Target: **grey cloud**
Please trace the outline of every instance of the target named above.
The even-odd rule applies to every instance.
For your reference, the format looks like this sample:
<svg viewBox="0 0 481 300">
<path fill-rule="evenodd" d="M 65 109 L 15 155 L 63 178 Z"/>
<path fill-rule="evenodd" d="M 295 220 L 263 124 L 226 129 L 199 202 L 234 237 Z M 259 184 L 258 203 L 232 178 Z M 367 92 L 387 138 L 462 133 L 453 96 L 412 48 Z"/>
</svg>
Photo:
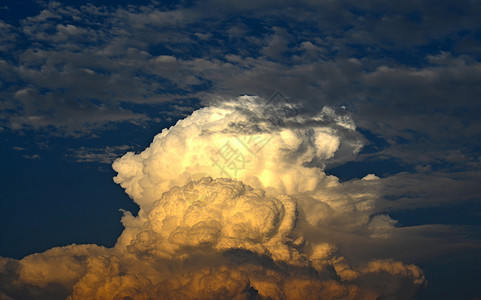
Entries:
<svg viewBox="0 0 481 300">
<path fill-rule="evenodd" d="M 119 157 L 124 153 L 133 147 L 126 145 L 121 145 L 119 146 L 109 146 L 100 148 L 82 147 L 75 149 L 70 149 L 66 155 L 67 158 L 70 158 L 77 162 L 83 163 L 87 163 L 94 162 L 105 164 L 111 164 L 115 159 Z"/>
<path fill-rule="evenodd" d="M 369 45 L 372 49 L 386 45 L 383 37 L 391 37 L 403 45 L 421 44 L 430 42 L 413 39 L 412 32 L 419 32 L 423 36 L 434 29 L 436 22 L 450 12 L 444 7 L 435 10 L 427 3 L 418 6 L 413 3 L 396 6 L 367 2 L 362 4 L 304 1 L 290 10 L 285 8 L 293 3 L 248 2 L 235 6 L 222 5 L 214 1 L 191 7 L 162 11 L 152 6 L 111 9 L 89 5 L 73 8 L 52 3 L 37 16 L 25 19 L 18 32 L 34 46 L 19 54 L 20 64 L 15 67 L 7 62 L 10 77 L 30 82 L 34 89 L 62 89 L 67 102 L 88 98 L 112 103 L 112 108 L 118 107 L 119 102 L 150 103 L 175 100 L 181 94 L 206 100 L 213 95 L 230 97 L 248 93 L 267 97 L 281 86 L 284 92 L 301 101 L 343 104 L 347 102 L 359 103 L 356 108 L 368 107 L 370 112 L 381 108 L 368 99 L 393 102 L 405 108 L 405 98 L 422 98 L 425 94 L 412 94 L 405 88 L 411 79 L 413 91 L 432 83 L 426 77 L 431 71 L 441 87 L 454 80 L 467 86 L 476 81 L 476 68 L 458 62 L 456 67 L 451 66 L 444 78 L 435 74 L 438 70 L 430 67 L 414 70 L 396 65 L 393 60 L 365 58 L 349 59 L 354 54 L 351 45 Z M 230 18 L 234 12 L 268 22 L 275 17 L 284 19 L 286 27 L 274 27 L 274 35 L 267 25 L 256 36 L 240 21 L 226 23 L 230 28 L 230 42 L 237 49 L 231 49 L 222 40 L 224 33 L 216 28 Z M 466 13 L 462 23 L 450 18 L 450 32 L 463 30 L 477 9 L 468 3 L 457 7 Z M 294 44 L 302 52 L 285 56 L 287 60 L 275 63 L 257 55 L 264 54 L 278 60 L 287 43 Z M 211 34 L 212 45 L 201 45 L 197 35 L 197 21 Z M 159 55 L 153 51 L 158 44 L 173 53 Z M 202 13 L 206 7 L 222 7 L 222 13 Z M 192 58 L 192 51 L 198 47 L 203 58 Z M 53 50 L 42 49 L 40 42 L 51 44 Z M 409 14 L 419 11 L 421 23 Z M 312 20 L 311 31 L 302 29 Z M 437 95 L 448 99 L 446 94 L 438 90 Z M 220 43 L 224 49 L 216 49 L 215 43 Z M 232 34 L 242 28 L 243 35 Z M 350 26 L 346 31 L 335 29 Z M 174 59 L 167 61 L 162 59 L 169 56 Z M 371 124 L 367 124 L 368 129 L 375 129 Z M 360 111 L 370 118 L 369 112 Z M 208 19 L 216 14 L 216 20 Z M 432 65 L 436 60 L 430 59 Z"/>
<path fill-rule="evenodd" d="M 31 160 L 35 159 L 39 159 L 42 157 L 38 154 L 34 154 L 30 155 L 24 155 L 21 157 L 28 159 L 33 159 Z"/>
<path fill-rule="evenodd" d="M 481 190 L 478 184 L 481 176 L 477 167 L 474 171 L 468 171 L 451 173 L 445 172 L 431 172 L 414 174 L 406 173 L 402 173 L 383 179 L 383 187 L 382 191 L 383 197 L 390 199 L 379 204 L 379 208 L 387 210 L 412 209 L 419 207 L 428 207 L 448 205 L 449 203 L 456 204 L 465 203 L 471 201 L 476 201 Z"/>
<path fill-rule="evenodd" d="M 9 115 L 8 126 L 14 129 L 30 128 L 38 130 L 50 126 L 54 126 L 59 130 L 51 132 L 60 135 L 84 135 L 99 126 L 105 126 L 112 122 L 132 121 L 143 121 L 147 119 L 146 115 L 137 114 L 125 109 L 113 107 L 107 104 L 96 104 L 86 101 L 85 102 L 69 101 L 63 94 L 49 93 L 43 95 L 34 90 L 27 89 L 16 92 L 16 104 L 19 105 L 19 112 Z"/>
<path fill-rule="evenodd" d="M 285 53 L 288 49 L 289 37 L 284 29 L 276 27 L 273 27 L 274 33 L 268 40 L 268 44 L 259 51 L 262 54 L 272 59 L 277 59 L 275 60 L 283 59 Z"/>
</svg>

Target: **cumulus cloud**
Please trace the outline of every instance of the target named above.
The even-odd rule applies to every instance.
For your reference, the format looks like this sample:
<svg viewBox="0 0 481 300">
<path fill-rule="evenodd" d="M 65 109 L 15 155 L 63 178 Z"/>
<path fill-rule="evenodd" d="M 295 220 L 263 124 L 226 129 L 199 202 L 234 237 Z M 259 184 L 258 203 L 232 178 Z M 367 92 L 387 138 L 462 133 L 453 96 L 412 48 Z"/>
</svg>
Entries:
<svg viewBox="0 0 481 300">
<path fill-rule="evenodd" d="M 354 123 L 345 116 L 338 116 L 333 109 L 326 107 L 317 115 L 308 118 L 297 115 L 290 104 L 279 107 L 261 105 L 262 98 L 244 96 L 239 98 L 239 102 L 225 103 L 219 106 L 202 108 L 155 137 L 150 147 L 138 155 L 130 152 L 114 163 L 113 167 L 118 173 L 114 180 L 126 189 L 127 193 L 142 207 L 148 207 L 166 191 L 174 186 L 183 184 L 197 174 L 206 174 L 212 176 L 234 177 L 253 186 L 266 189 L 273 188 L 289 194 L 315 191 L 326 181 L 336 180 L 323 175 L 323 170 L 328 160 L 342 160 L 358 152 L 362 146 L 362 137 L 356 132 Z M 231 162 L 229 155 L 234 157 Z"/>
<path fill-rule="evenodd" d="M 125 229 L 114 248 L 105 248 L 94 245 L 74 245 L 53 249 L 18 260 L 0 258 L 2 298 L 15 299 L 33 297 L 38 299 L 67 298 L 71 300 L 80 299 L 377 299 L 410 299 L 425 282 L 423 271 L 416 266 L 389 259 L 367 259 L 344 255 L 334 237 L 351 235 L 366 240 L 377 240 L 389 237 L 396 223 L 387 215 L 376 214 L 375 206 L 379 191 L 379 178 L 371 173 L 360 179 L 341 184 L 336 177 L 326 175 L 323 170 L 330 161 L 348 160 L 362 148 L 363 141 L 349 115 L 342 110 L 326 107 L 317 115 L 309 117 L 298 114 L 297 108 L 287 102 L 268 105 L 259 97 L 244 96 L 232 101 L 201 109 L 156 136 L 148 148 L 137 154 L 130 152 L 114 162 L 113 167 L 118 173 L 115 179 L 140 207 L 138 216 L 126 212 L 122 220 Z"/>
</svg>

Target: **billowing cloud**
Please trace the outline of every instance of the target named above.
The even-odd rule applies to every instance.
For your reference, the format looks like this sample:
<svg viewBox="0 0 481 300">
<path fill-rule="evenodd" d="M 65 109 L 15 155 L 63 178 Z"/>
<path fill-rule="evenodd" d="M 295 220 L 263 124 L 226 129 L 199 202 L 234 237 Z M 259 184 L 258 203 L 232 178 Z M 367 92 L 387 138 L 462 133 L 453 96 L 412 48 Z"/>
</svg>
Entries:
<svg viewBox="0 0 481 300">
<path fill-rule="evenodd" d="M 28 256 L 21 260 L 0 258 L 1 296 L 7 299 L 35 298 L 40 299 L 64 298 L 73 299 L 384 299 L 410 299 L 425 282 L 423 271 L 416 266 L 385 258 L 369 259 L 343 254 L 337 241 L 343 237 L 355 237 L 360 240 L 379 240 L 389 237 L 396 223 L 386 214 L 377 214 L 375 207 L 380 188 L 378 176 L 367 174 L 363 179 L 342 183 L 335 177 L 324 174 L 326 165 L 351 159 L 363 147 L 363 138 L 356 130 L 355 124 L 344 110 L 325 107 L 319 114 L 307 117 L 297 112 L 299 108 L 288 103 L 264 104 L 263 98 L 244 96 L 235 100 L 200 109 L 155 137 L 150 147 L 137 154 L 130 152 L 114 162 L 113 167 L 118 173 L 115 179 L 140 207 L 138 216 L 126 212 L 122 220 L 125 229 L 114 248 L 106 248 L 93 245 L 71 245 Z"/>
<path fill-rule="evenodd" d="M 114 163 L 113 167 L 119 174 L 113 179 L 126 189 L 127 193 L 142 207 L 148 207 L 166 191 L 174 186 L 183 184 L 199 175 L 234 177 L 253 186 L 266 189 L 271 188 L 289 194 L 315 191 L 326 181 L 336 180 L 332 177 L 328 179 L 322 172 L 327 160 L 342 160 L 358 152 L 362 146 L 362 137 L 356 132 L 354 123 L 345 115 L 338 115 L 333 109 L 326 107 L 317 115 L 308 118 L 299 116 L 293 106 L 287 103 L 280 106 L 268 105 L 263 107 L 261 98 L 247 96 L 239 97 L 239 102 L 224 103 L 218 106 L 202 108 L 169 129 L 164 129 L 161 134 L 157 135 L 149 148 L 137 155 L 130 152 Z"/>
</svg>

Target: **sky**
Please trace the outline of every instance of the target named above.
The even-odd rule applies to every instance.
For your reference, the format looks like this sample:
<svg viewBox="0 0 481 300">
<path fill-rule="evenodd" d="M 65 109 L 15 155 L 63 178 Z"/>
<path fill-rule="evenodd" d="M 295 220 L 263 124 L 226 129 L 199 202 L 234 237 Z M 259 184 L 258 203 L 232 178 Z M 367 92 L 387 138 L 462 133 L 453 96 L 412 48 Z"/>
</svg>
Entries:
<svg viewBox="0 0 481 300">
<path fill-rule="evenodd" d="M 264 298 L 389 299 L 481 299 L 479 276 L 481 269 L 481 100 L 481 4 L 476 1 L 266 1 L 84 1 L 4 1 L 0 5 L 0 153 L 1 175 L 0 206 L 0 299 L 109 299 L 127 297 L 217 298 L 260 299 Z M 218 286 L 208 286 L 207 281 L 219 282 Z"/>
</svg>

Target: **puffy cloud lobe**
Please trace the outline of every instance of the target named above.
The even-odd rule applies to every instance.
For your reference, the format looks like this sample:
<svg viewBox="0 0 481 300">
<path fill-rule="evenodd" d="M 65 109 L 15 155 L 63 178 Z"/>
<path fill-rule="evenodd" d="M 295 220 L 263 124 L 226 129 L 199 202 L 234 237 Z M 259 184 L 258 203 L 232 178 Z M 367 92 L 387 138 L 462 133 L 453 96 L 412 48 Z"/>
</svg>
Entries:
<svg viewBox="0 0 481 300">
<path fill-rule="evenodd" d="M 19 261 L 6 258 L 0 258 L 0 299 L 63 299 L 71 293 L 73 285 L 87 272 L 86 263 L 87 260 L 98 255 L 108 255 L 112 250 L 94 245 L 72 245 L 64 247 L 56 247 L 41 253 L 33 254 L 26 257 Z"/>
<path fill-rule="evenodd" d="M 295 249 L 289 249 L 286 243 L 291 240 L 286 236 L 293 230 L 297 211 L 296 203 L 290 196 L 266 197 L 264 191 L 253 189 L 240 182 L 222 178 L 214 180 L 210 178 L 204 178 L 197 182 L 191 182 L 182 188 L 176 187 L 165 193 L 159 201 L 155 202 L 153 207 L 147 215 L 147 221 L 140 232 L 127 248 L 130 253 L 143 255 L 147 253 L 164 257 L 177 257 L 190 254 L 192 248 L 209 247 L 221 252 L 232 248 L 237 249 L 244 249 L 261 254 L 266 254 L 276 259 L 290 260 L 296 253 Z"/>
<path fill-rule="evenodd" d="M 410 299 L 420 285 L 424 283 L 424 274 L 418 267 L 391 260 L 364 260 L 353 265 L 339 251 L 333 237 L 355 235 L 369 239 L 388 238 L 396 223 L 389 216 L 376 214 L 375 203 L 379 188 L 379 178 L 371 174 L 359 180 L 342 183 L 335 177 L 326 175 L 322 170 L 331 160 L 347 160 L 361 148 L 362 140 L 348 116 L 330 108 L 311 118 L 291 113 L 296 109 L 287 103 L 276 106 L 263 105 L 257 97 L 240 97 L 237 102 L 224 102 L 216 106 L 201 109 L 155 137 L 152 145 L 140 154 L 128 153 L 112 165 L 118 173 L 115 179 L 141 208 L 137 217 L 126 211 L 122 221 L 125 229 L 114 248 L 108 249 L 92 245 L 73 245 L 27 256 L 21 261 L 0 258 L 3 298 L 78 299 L 333 299 Z M 219 169 L 216 160 L 240 154 L 245 158 L 243 167 L 230 174 Z M 241 144 L 253 140 L 262 143 L 262 147 L 239 148 Z M 226 145 L 238 147 L 226 153 Z"/>
<path fill-rule="evenodd" d="M 414 266 L 391 261 L 373 261 L 354 270 L 341 258 L 334 260 L 326 260 L 322 269 L 316 269 L 306 266 L 302 267 L 273 262 L 264 256 L 255 255 L 251 252 L 215 254 L 216 263 L 204 257 L 197 257 L 197 266 L 186 266 L 176 271 L 174 267 L 168 271 L 164 270 L 168 265 L 172 266 L 172 261 L 155 261 L 148 264 L 111 251 L 108 255 L 91 255 L 83 261 L 84 273 L 73 286 L 64 289 L 73 293 L 66 298 L 70 300 L 83 299 L 267 299 L 377 299 L 381 297 L 400 299 L 410 299 L 414 292 L 424 280 L 423 272 Z M 17 280 L 8 287 L 4 298 L 25 299 L 33 297 L 37 299 L 61 299 L 66 296 L 51 293 L 47 288 L 34 290 L 25 283 Z M 45 287 L 57 282 L 51 279 L 44 279 Z M 35 258 L 40 259 L 41 254 Z"/>
</svg>

